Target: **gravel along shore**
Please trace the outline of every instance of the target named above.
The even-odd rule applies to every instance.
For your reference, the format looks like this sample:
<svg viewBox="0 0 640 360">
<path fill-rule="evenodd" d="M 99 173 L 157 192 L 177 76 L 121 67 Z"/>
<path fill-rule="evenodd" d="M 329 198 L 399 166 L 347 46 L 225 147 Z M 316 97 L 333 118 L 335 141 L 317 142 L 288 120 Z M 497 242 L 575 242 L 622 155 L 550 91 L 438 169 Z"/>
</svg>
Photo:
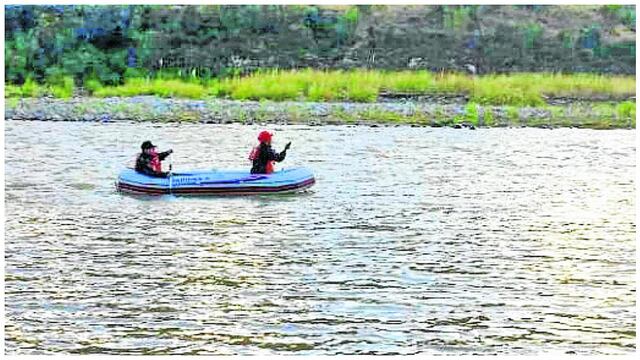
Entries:
<svg viewBox="0 0 640 360">
<path fill-rule="evenodd" d="M 373 103 L 240 101 L 219 99 L 195 100 L 164 98 L 153 96 L 140 96 L 124 98 L 103 98 L 79 97 L 68 99 L 42 98 L 5 99 L 5 120 L 71 121 L 114 122 L 112 121 L 218 123 L 240 123 L 251 124 L 260 123 L 330 125 L 345 124 L 374 126 L 399 124 L 417 126 L 447 126 L 473 129 L 477 127 L 541 127 L 545 128 L 572 127 L 601 129 L 622 128 L 635 128 L 635 102 L 567 102 L 561 105 L 549 105 L 541 107 L 492 106 L 471 103 L 410 101 L 406 99 Z"/>
</svg>

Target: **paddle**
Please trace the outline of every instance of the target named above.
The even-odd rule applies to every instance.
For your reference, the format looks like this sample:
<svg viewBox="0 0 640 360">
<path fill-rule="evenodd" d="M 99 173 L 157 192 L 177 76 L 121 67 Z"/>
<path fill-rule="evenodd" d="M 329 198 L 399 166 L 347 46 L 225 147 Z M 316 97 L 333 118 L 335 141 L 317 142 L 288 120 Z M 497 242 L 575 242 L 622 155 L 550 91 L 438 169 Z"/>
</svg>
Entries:
<svg viewBox="0 0 640 360">
<path fill-rule="evenodd" d="M 169 163 L 169 172 L 168 176 L 169 180 L 169 194 L 171 194 L 172 188 L 172 177 L 173 173 L 172 172 L 173 158 L 172 151 L 169 155 L 170 160 Z"/>
</svg>

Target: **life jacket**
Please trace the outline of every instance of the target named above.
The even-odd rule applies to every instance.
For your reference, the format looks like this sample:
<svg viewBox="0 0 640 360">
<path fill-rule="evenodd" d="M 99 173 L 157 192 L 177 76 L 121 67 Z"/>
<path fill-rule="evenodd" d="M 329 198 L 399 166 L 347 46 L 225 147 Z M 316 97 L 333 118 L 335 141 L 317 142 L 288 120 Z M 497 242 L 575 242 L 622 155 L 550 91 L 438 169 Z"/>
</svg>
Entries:
<svg viewBox="0 0 640 360">
<path fill-rule="evenodd" d="M 150 165 L 154 172 L 161 172 L 161 163 L 158 155 L 157 154 L 151 156 L 151 160 L 149 161 L 149 165 Z M 142 153 L 138 153 L 136 157 L 134 168 L 136 168 L 138 163 L 138 158 L 139 160 L 142 155 Z"/>
<path fill-rule="evenodd" d="M 248 157 L 250 161 L 254 161 L 259 159 L 260 153 L 260 144 L 252 149 Z M 266 174 L 269 174 L 274 172 L 274 161 L 268 161 L 266 165 Z"/>
<path fill-rule="evenodd" d="M 161 162 L 158 155 L 156 154 L 154 155 L 153 155 L 150 161 L 150 165 L 153 170 L 153 171 L 158 173 L 162 172 L 161 166 Z"/>
</svg>

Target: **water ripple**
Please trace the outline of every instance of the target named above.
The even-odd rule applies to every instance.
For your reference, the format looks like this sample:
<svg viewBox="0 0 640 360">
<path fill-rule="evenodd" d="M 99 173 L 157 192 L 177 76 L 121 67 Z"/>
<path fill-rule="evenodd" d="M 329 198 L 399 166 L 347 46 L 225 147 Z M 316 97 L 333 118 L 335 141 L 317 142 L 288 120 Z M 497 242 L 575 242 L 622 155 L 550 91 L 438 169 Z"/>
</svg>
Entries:
<svg viewBox="0 0 640 360">
<path fill-rule="evenodd" d="M 504 129 L 456 130 L 450 129 L 281 126 L 275 135 L 276 148 L 292 139 L 293 147 L 283 167 L 308 166 L 316 173 L 317 183 L 311 191 L 296 196 L 209 198 L 146 198 L 123 196 L 114 191 L 113 182 L 119 170 L 128 165 L 143 140 L 149 139 L 175 151 L 173 169 L 248 167 L 244 160 L 259 128 L 254 126 L 110 123 L 92 124 L 6 121 L 5 197 L 5 344 L 8 354 L 498 354 L 526 355 L 543 353 L 628 354 L 635 351 L 635 131 Z"/>
</svg>

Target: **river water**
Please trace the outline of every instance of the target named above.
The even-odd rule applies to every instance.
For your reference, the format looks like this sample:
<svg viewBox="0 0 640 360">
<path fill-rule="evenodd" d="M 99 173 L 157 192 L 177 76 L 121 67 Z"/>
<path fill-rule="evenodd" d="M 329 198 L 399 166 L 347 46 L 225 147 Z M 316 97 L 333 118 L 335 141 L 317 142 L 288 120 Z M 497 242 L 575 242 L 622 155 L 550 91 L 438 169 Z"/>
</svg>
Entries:
<svg viewBox="0 0 640 360">
<path fill-rule="evenodd" d="M 447 128 L 308 126 L 272 126 L 276 150 L 289 141 L 294 142 L 283 167 L 306 166 L 314 171 L 317 183 L 310 191 L 296 195 L 215 198 L 135 197 L 115 193 L 114 182 L 119 171 L 132 163 L 141 142 L 150 139 L 163 149 L 174 148 L 173 170 L 249 167 L 246 158 L 260 127 L 236 125 L 34 122 L 6 121 L 5 126 L 5 347 L 8 354 L 83 353 L 130 354 L 536 354 L 548 353 L 629 354 L 635 351 L 635 130 L 523 129 L 456 130 Z"/>
</svg>

